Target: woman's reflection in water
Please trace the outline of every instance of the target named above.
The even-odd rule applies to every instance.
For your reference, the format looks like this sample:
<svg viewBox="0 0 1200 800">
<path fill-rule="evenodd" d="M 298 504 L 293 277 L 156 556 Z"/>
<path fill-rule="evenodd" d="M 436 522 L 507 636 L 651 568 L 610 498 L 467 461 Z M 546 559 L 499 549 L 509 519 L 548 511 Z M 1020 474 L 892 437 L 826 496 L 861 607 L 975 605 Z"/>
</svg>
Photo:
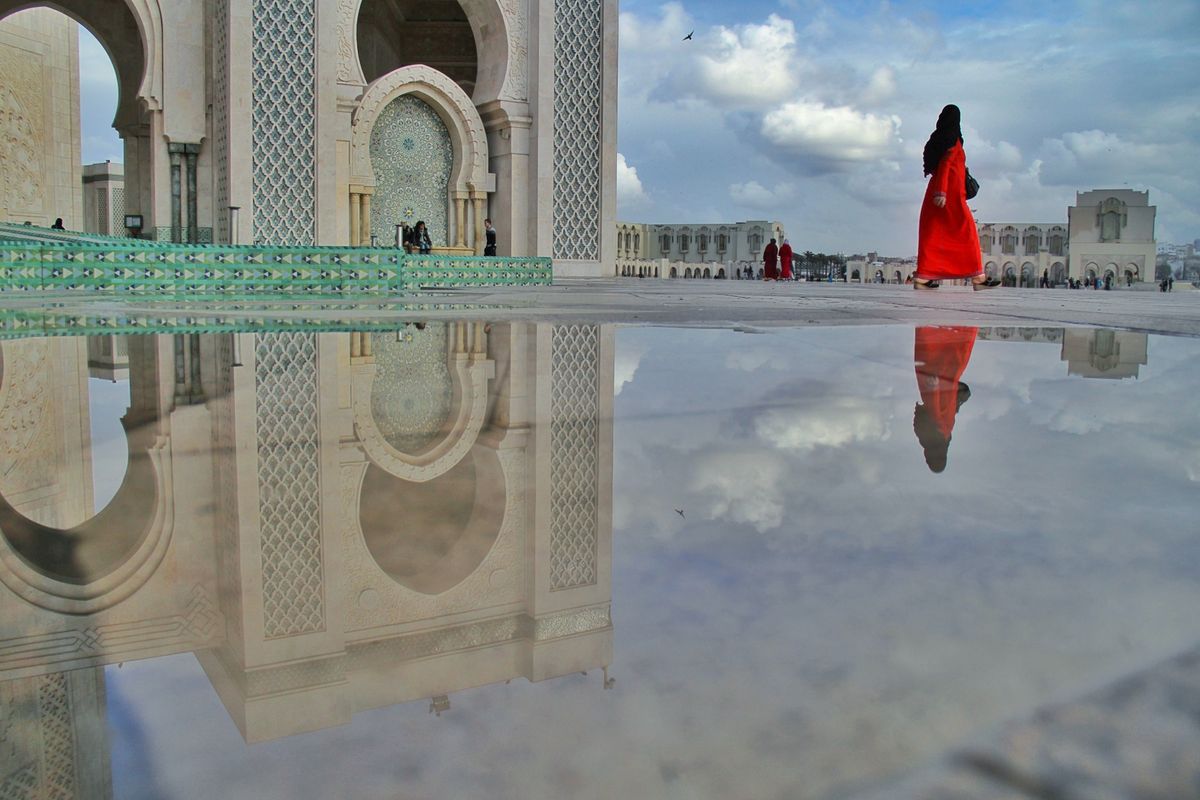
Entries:
<svg viewBox="0 0 1200 800">
<path fill-rule="evenodd" d="M 941 474 L 946 468 L 949 446 L 957 412 L 970 396 L 970 388 L 959 380 L 967 367 L 976 337 L 977 327 L 944 327 L 924 326 L 916 328 L 914 355 L 917 382 L 922 402 L 915 406 L 913 425 L 915 434 L 924 451 L 926 462 L 932 472 Z"/>
</svg>

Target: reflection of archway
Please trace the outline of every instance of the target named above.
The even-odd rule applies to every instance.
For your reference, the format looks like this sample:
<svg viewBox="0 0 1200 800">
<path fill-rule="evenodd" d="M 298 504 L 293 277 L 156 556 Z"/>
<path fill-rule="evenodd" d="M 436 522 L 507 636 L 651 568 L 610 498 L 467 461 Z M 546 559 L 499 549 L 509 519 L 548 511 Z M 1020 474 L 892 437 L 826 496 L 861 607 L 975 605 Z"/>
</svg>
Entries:
<svg viewBox="0 0 1200 800">
<path fill-rule="evenodd" d="M 138 368 L 131 370 L 131 379 L 136 380 L 133 404 L 122 419 L 128 447 L 128 465 L 118 490 L 102 511 L 68 528 L 33 520 L 15 507 L 8 497 L 0 496 L 0 550 L 0 581 L 30 603 L 62 613 L 92 613 L 120 602 L 141 587 L 161 562 L 171 539 L 173 512 L 169 443 L 158 423 L 156 371 L 146 358 L 153 358 L 153 342 L 143 342 L 139 348 Z M 13 369 L 0 367 L 0 410 L 7 411 L 25 378 Z M 61 414 L 40 414 L 34 425 L 62 425 Z M 55 394 L 48 402 L 61 404 L 63 399 Z"/>
<path fill-rule="evenodd" d="M 489 186 L 488 147 L 482 120 L 466 93 L 445 75 L 427 66 L 418 65 L 399 68 L 369 85 L 353 118 L 351 138 L 351 245 L 369 242 L 371 219 L 375 216 L 371 210 L 370 196 L 378 182 L 371 154 L 371 144 L 377 122 L 387 119 L 387 110 L 395 99 L 411 95 L 428 106 L 444 124 L 449 135 L 453 160 L 448 181 L 449 195 L 446 199 L 448 227 L 454 233 L 448 240 L 458 247 L 472 246 L 477 253 L 482 254 L 485 207 Z M 405 209 L 382 209 L 384 217 L 399 223 Z M 394 236 L 394 229 L 374 231 L 384 242 Z M 397 144 L 407 147 L 403 134 Z M 467 234 L 473 227 L 473 237 Z"/>
<path fill-rule="evenodd" d="M 487 339 L 483 323 L 463 323 L 445 324 L 445 351 L 442 355 L 448 393 L 433 426 L 406 440 L 392 434 L 386 421 L 378 418 L 378 405 L 373 402 L 377 377 L 388 372 L 376 360 L 374 339 L 395 334 L 351 334 L 351 357 L 359 359 L 353 368 L 353 417 L 356 434 L 368 456 L 378 467 L 398 478 L 418 483 L 434 480 L 454 468 L 474 445 L 486 419 L 489 382 L 495 375 L 495 363 L 487 358 Z M 439 323 L 431 323 L 421 335 L 429 335 L 439 329 Z M 396 358 L 404 358 L 402 350 L 398 349 Z"/>
<path fill-rule="evenodd" d="M 440 477 L 425 483 L 413 483 L 397 479 L 372 464 L 364 472 L 359 497 L 359 521 L 367 549 L 378 566 L 400 585 L 426 595 L 440 594 L 458 585 L 474 571 L 492 548 L 500 532 L 506 508 L 506 481 L 495 451 L 475 446 L 460 462 Z"/>
</svg>

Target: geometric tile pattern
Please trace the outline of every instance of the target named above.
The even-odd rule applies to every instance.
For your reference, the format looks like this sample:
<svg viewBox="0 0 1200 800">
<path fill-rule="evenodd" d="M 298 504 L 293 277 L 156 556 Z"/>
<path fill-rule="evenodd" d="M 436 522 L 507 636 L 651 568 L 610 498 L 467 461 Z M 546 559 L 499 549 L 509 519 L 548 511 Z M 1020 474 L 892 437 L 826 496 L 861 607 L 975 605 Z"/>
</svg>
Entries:
<svg viewBox="0 0 1200 800">
<path fill-rule="evenodd" d="M 255 242 L 308 245 L 315 241 L 316 83 L 316 0 L 252 0 L 251 91 L 251 176 Z"/>
<path fill-rule="evenodd" d="M 394 234 L 396 224 L 407 223 L 410 227 L 423 220 L 434 245 L 449 245 L 449 228 L 447 218 L 449 184 L 453 162 L 453 145 L 445 124 L 429 104 L 414 95 L 402 95 L 388 103 L 380 113 L 372 129 L 369 148 L 371 163 L 376 179 L 375 195 L 371 207 L 370 231 L 384 241 Z"/>
<path fill-rule="evenodd" d="M 602 131 L 604 0 L 555 0 L 554 56 L 553 239 L 552 249 L 554 257 L 560 259 L 598 260 L 600 256 Z"/>
<path fill-rule="evenodd" d="M 551 425 L 550 432 L 551 518 L 550 589 L 558 590 L 596 584 L 599 511 L 599 454 L 600 418 L 599 395 L 600 327 L 595 325 L 557 325 L 553 327 L 551 349 Z"/>
<path fill-rule="evenodd" d="M 241 246 L 158 243 L 118 238 L 103 240 L 93 237 L 84 241 L 0 241 L 0 291 L 24 292 L 51 291 L 201 296 L 391 294 L 429 288 L 549 285 L 552 278 L 549 258 L 489 258 L 473 256 L 410 255 L 394 248 Z"/>
<path fill-rule="evenodd" d="M 229 0 L 215 0 L 213 7 L 212 40 L 212 69 L 213 73 L 212 106 L 214 196 L 214 242 L 229 242 L 229 152 L 228 148 L 229 108 Z M 113 228 L 117 232 L 123 229 Z"/>
<path fill-rule="evenodd" d="M 317 358 L 317 336 L 303 333 L 266 333 L 256 336 L 256 415 L 258 450 L 258 477 L 263 591 L 264 632 L 268 640 L 325 630 L 325 607 L 323 595 L 323 563 L 321 546 Z"/>
</svg>

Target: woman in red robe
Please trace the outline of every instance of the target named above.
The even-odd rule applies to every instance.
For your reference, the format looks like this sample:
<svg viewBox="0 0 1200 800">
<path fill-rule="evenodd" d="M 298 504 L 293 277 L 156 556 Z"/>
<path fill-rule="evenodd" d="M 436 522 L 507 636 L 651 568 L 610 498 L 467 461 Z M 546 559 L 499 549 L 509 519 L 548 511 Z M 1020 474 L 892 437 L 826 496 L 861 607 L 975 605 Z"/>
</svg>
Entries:
<svg viewBox="0 0 1200 800">
<path fill-rule="evenodd" d="M 960 110 L 954 104 L 943 107 L 934 130 L 925 146 L 923 156 L 924 174 L 930 176 L 920 214 L 917 267 L 914 283 L 914 289 L 936 289 L 940 279 L 971 279 L 974 289 L 994 288 L 1000 282 L 988 279 L 983 270 L 981 252 L 976 225 L 967 203 L 965 184 L 966 166 L 960 124 Z"/>
<path fill-rule="evenodd" d="M 780 279 L 784 281 L 789 281 L 793 280 L 793 251 L 788 240 L 784 239 L 782 245 L 779 249 L 778 255 L 780 264 Z"/>
<path fill-rule="evenodd" d="M 776 240 L 771 238 L 763 253 L 764 273 L 764 281 L 771 281 L 777 280 L 778 276 L 777 262 L 778 254 L 778 249 L 776 244 Z"/>
<path fill-rule="evenodd" d="M 968 365 L 978 329 L 974 327 L 939 327 L 924 326 L 916 328 L 914 356 L 917 383 L 922 402 L 914 407 L 914 431 L 924 451 L 925 459 L 931 471 L 940 474 L 946 467 L 949 446 L 957 412 L 970 396 L 970 388 L 959 380 Z"/>
</svg>

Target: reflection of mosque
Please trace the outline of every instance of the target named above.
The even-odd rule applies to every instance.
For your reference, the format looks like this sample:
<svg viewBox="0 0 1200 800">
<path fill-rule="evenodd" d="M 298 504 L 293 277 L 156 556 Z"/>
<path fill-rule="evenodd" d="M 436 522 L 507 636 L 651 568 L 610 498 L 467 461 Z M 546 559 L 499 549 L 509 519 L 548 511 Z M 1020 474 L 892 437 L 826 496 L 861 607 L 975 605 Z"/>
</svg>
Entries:
<svg viewBox="0 0 1200 800">
<path fill-rule="evenodd" d="M 594 325 L 431 323 L 384 333 L 274 333 L 34 339 L 4 342 L 0 351 L 0 592 L 0 752 L 0 796 L 111 796 L 102 665 L 193 650 L 243 736 L 252 742 L 345 723 L 358 711 L 428 697 L 442 710 L 450 692 L 521 676 L 536 681 L 609 665 L 613 649 L 610 610 L 613 342 L 611 329 Z M 125 478 L 106 508 L 93 514 L 88 373 L 111 380 L 127 370 L 131 400 L 123 421 L 130 451 Z"/>
<path fill-rule="evenodd" d="M 1056 344 L 1061 346 L 1061 360 L 1068 364 L 1068 374 L 1089 378 L 1121 379 L 1138 377 L 1140 366 L 1148 363 L 1148 334 L 1106 329 L 1086 329 L 993 327 L 978 329 L 978 339 L 992 341 L 1033 342 Z"/>
</svg>

